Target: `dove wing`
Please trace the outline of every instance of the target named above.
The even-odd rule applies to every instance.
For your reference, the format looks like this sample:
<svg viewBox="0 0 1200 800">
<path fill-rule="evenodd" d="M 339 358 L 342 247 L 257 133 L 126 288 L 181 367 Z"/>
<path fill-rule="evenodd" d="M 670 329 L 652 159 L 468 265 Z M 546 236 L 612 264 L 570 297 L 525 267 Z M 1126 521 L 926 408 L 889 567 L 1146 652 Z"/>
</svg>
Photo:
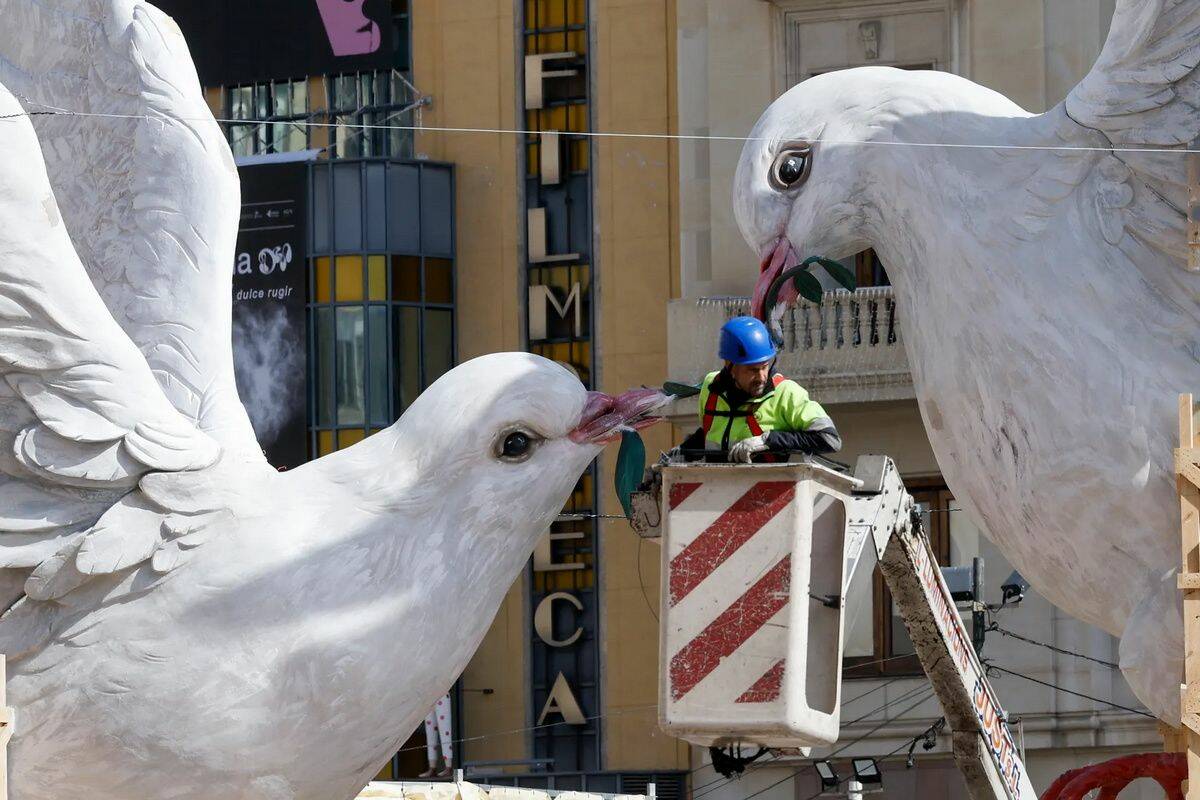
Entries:
<svg viewBox="0 0 1200 800">
<path fill-rule="evenodd" d="M 1075 124 L 1102 135 L 1101 142 L 1120 148 L 1185 148 L 1200 136 L 1200 4 L 1192 0 L 1118 0 L 1108 38 L 1093 68 L 1060 105 Z M 1181 268 L 1187 265 L 1187 251 L 1185 231 L 1187 202 L 1186 163 L 1177 153 L 1141 153 L 1124 151 L 1100 158 L 1093 169 L 1095 204 L 1102 232 L 1108 244 L 1130 246 L 1121 240 L 1127 232 L 1139 244 Z"/>
<path fill-rule="evenodd" d="M 1200 5 L 1192 0 L 1121 0 L 1116 5 L 1108 38 L 1093 68 L 1065 100 L 1067 112 L 1078 124 L 1103 132 L 1114 145 L 1187 145 L 1200 134 Z"/>
<path fill-rule="evenodd" d="M 0 80 L 30 112 L 65 110 L 100 116 L 36 115 L 34 123 L 63 218 L 83 264 L 113 317 L 141 352 L 171 405 L 225 447 L 261 455 L 235 386 L 231 346 L 231 283 L 240 205 L 239 181 L 229 148 L 205 101 L 185 40 L 172 19 L 141 0 L 0 0 Z"/>
<path fill-rule="evenodd" d="M 95 289 L 73 247 L 48 179 L 34 129 L 13 96 L 0 87 L 0 565 L 8 576 L 23 581 L 23 592 L 34 600 L 61 597 L 96 574 L 108 574 L 152 558 L 164 543 L 160 537 L 165 509 L 152 501 L 154 481 L 176 476 L 203 476 L 221 454 L 221 447 L 168 401 L 141 353 L 111 315 Z"/>
</svg>

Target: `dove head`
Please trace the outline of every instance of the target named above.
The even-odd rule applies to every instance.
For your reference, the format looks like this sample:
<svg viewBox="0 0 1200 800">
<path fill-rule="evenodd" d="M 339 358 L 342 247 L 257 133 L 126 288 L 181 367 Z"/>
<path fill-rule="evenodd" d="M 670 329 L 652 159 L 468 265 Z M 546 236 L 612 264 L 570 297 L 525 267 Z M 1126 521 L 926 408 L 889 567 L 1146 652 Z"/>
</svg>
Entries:
<svg viewBox="0 0 1200 800">
<path fill-rule="evenodd" d="M 944 139 L 950 109 L 964 110 L 994 102 L 999 96 L 958 77 L 938 72 L 900 70 L 887 67 L 864 67 L 818 75 L 801 82 L 774 101 L 761 116 L 744 145 L 734 179 L 733 206 L 739 229 L 759 260 L 760 272 L 754 292 L 752 313 L 765 320 L 763 305 L 768 288 L 777 275 L 813 254 L 840 260 L 879 243 L 881 222 L 891 215 L 894 197 L 911 197 L 924 176 L 914 174 L 914 165 L 933 154 L 927 149 L 887 146 L 878 143 Z M 782 289 L 778 299 L 790 305 L 797 297 L 790 281 Z M 966 118 L 956 115 L 951 122 L 962 127 Z"/>
<path fill-rule="evenodd" d="M 656 390 L 634 390 L 615 398 L 598 392 L 588 392 L 575 374 L 558 363 L 527 353 L 496 353 L 472 359 L 447 372 L 420 395 L 393 428 L 392 453 L 404 461 L 404 490 L 411 500 L 442 508 L 452 496 L 474 508 L 460 507 L 464 525 L 485 525 L 494 530 L 507 529 L 516 535 L 527 526 L 543 530 L 561 510 L 582 473 L 607 443 L 619 438 L 623 429 L 643 427 L 658 420 L 651 415 L 667 399 Z"/>
</svg>

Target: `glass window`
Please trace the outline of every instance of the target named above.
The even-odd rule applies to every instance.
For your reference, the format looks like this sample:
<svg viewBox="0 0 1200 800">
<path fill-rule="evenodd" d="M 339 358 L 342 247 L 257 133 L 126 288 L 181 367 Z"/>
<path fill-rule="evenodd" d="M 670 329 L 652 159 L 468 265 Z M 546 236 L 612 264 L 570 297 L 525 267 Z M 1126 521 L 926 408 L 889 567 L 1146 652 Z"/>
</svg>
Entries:
<svg viewBox="0 0 1200 800">
<path fill-rule="evenodd" d="M 947 512 L 950 542 L 950 565 L 963 566 L 972 564 L 974 559 L 981 554 L 981 534 L 978 528 L 964 511 L 962 507 L 956 499 L 950 498 L 947 505 Z"/>
<path fill-rule="evenodd" d="M 401 302 L 420 302 L 422 297 L 421 292 L 421 261 L 419 257 L 407 256 L 392 256 L 392 299 Z"/>
<path fill-rule="evenodd" d="M 364 309 L 360 307 L 336 307 L 336 373 L 337 425 L 363 426 L 366 420 L 364 388 L 365 370 L 365 348 Z"/>
<path fill-rule="evenodd" d="M 365 431 L 361 429 L 353 428 L 339 430 L 337 433 L 338 448 L 342 449 L 357 443 L 365 438 Z"/>
<path fill-rule="evenodd" d="M 387 316 L 388 308 L 382 305 L 372 305 L 367 308 L 369 326 L 368 335 L 368 345 L 369 353 L 367 368 L 369 424 L 376 427 L 388 425 L 392 421 L 388 418 L 389 346 Z"/>
<path fill-rule="evenodd" d="M 337 256 L 336 261 L 336 273 L 335 294 L 338 302 L 355 301 L 360 301 L 364 299 L 363 273 L 362 257 L 358 256 Z"/>
<path fill-rule="evenodd" d="M 425 380 L 423 385 L 428 386 L 453 366 L 453 347 L 452 314 L 449 310 L 427 308 L 424 312 L 424 334 L 423 347 Z"/>
<path fill-rule="evenodd" d="M 304 124 L 308 119 L 308 83 L 306 79 L 233 87 L 227 90 L 227 118 L 233 121 L 225 123 L 228 140 L 235 156 L 303 150 L 308 147 L 308 127 Z M 237 120 L 247 120 L 244 125 Z"/>
<path fill-rule="evenodd" d="M 329 110 L 324 113 L 326 119 L 334 124 L 335 158 L 348 158 L 380 156 L 412 158 L 413 128 L 417 122 L 420 94 L 410 81 L 406 72 L 397 69 L 334 76 L 329 82 Z M 407 44 L 407 31 L 404 35 Z"/>
<path fill-rule="evenodd" d="M 314 330 L 316 362 L 313 382 L 317 390 L 315 394 L 315 418 L 319 426 L 331 426 L 335 424 L 334 409 L 334 380 L 333 353 L 334 346 L 333 325 L 333 308 L 316 308 Z"/>
<path fill-rule="evenodd" d="M 398 375 L 396 382 L 397 398 L 397 414 L 402 413 L 413 401 L 419 393 L 421 384 L 420 367 L 420 309 L 415 307 L 398 307 L 395 312 L 395 343 L 397 354 L 396 362 Z"/>
<path fill-rule="evenodd" d="M 452 263 L 447 259 L 425 258 L 425 301 L 431 303 L 442 303 L 449 304 L 453 302 L 452 274 Z"/>
<path fill-rule="evenodd" d="M 314 262 L 314 295 L 317 302 L 322 303 L 331 302 L 332 292 L 330 257 L 317 257 Z"/>
<path fill-rule="evenodd" d="M 335 249 L 342 252 L 359 250 L 363 247 L 362 238 L 363 227 L 362 214 L 362 184 L 360 163 L 340 163 L 333 165 L 334 197 L 333 203 L 335 210 L 333 224 Z"/>
<path fill-rule="evenodd" d="M 370 255 L 368 259 L 368 299 L 375 301 L 383 301 L 387 299 L 387 257 L 382 255 Z"/>
<path fill-rule="evenodd" d="M 311 311 L 313 401 L 310 450 L 315 456 L 351 445 L 393 423 L 427 386 L 455 365 L 454 266 L 452 258 L 365 249 L 361 246 L 350 252 L 327 237 L 315 239 L 309 266 L 309 303 Z M 328 170 L 332 169 L 336 189 L 362 186 L 360 176 L 374 164 L 345 162 L 314 166 L 319 178 L 313 182 L 328 187 Z M 372 212 L 361 203 L 343 203 L 339 201 L 325 206 L 329 218 L 324 221 L 327 231 L 361 230 L 360 214 Z M 431 171 L 447 172 L 439 166 L 387 164 L 407 167 L 415 185 Z M 388 180 L 383 198 L 368 191 L 365 204 L 392 203 L 392 184 Z M 355 91 L 367 90 L 360 80 Z"/>
<path fill-rule="evenodd" d="M 846 678 L 865 678 L 883 675 L 920 674 L 921 669 L 903 621 L 878 568 L 870 569 L 870 562 L 864 561 L 863 567 L 854 576 L 848 593 L 844 669 Z M 953 498 L 943 485 L 929 488 L 908 488 L 920 510 L 923 523 L 939 565 L 960 564 L 952 558 L 950 539 L 951 521 L 946 518 L 957 516 L 948 512 L 953 506 Z"/>
</svg>

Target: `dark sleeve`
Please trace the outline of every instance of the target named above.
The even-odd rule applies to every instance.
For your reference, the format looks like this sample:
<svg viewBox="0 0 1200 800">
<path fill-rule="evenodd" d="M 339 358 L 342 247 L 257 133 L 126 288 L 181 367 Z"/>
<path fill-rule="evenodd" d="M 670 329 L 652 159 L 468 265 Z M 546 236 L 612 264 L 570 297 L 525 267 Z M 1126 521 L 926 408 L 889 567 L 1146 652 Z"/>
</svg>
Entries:
<svg viewBox="0 0 1200 800">
<path fill-rule="evenodd" d="M 705 449 L 705 434 L 703 428 L 697 428 L 693 433 L 687 436 L 679 446 L 683 450 L 701 450 Z"/>
<path fill-rule="evenodd" d="M 772 451 L 801 452 L 811 454 L 824 454 L 838 452 L 841 448 L 841 439 L 835 428 L 830 426 L 820 430 L 796 431 L 772 431 L 767 434 L 765 440 L 768 448 Z"/>
</svg>

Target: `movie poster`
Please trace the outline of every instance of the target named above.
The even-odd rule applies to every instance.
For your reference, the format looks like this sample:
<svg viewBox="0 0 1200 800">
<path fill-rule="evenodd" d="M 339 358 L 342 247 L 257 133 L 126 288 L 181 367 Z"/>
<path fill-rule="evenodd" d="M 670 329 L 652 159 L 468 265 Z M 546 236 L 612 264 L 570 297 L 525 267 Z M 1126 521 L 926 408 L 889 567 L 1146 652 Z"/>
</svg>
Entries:
<svg viewBox="0 0 1200 800">
<path fill-rule="evenodd" d="M 393 22 L 389 0 L 156 0 L 155 5 L 174 18 L 187 40 L 202 86 L 230 86 L 284 79 L 298 79 L 314 75 L 390 69 L 394 66 Z"/>
<path fill-rule="evenodd" d="M 233 274 L 233 352 L 237 385 L 258 439 L 272 465 L 291 469 L 307 460 L 307 344 L 306 323 L 307 161 L 239 167 L 242 186 L 242 210 Z"/>
</svg>

